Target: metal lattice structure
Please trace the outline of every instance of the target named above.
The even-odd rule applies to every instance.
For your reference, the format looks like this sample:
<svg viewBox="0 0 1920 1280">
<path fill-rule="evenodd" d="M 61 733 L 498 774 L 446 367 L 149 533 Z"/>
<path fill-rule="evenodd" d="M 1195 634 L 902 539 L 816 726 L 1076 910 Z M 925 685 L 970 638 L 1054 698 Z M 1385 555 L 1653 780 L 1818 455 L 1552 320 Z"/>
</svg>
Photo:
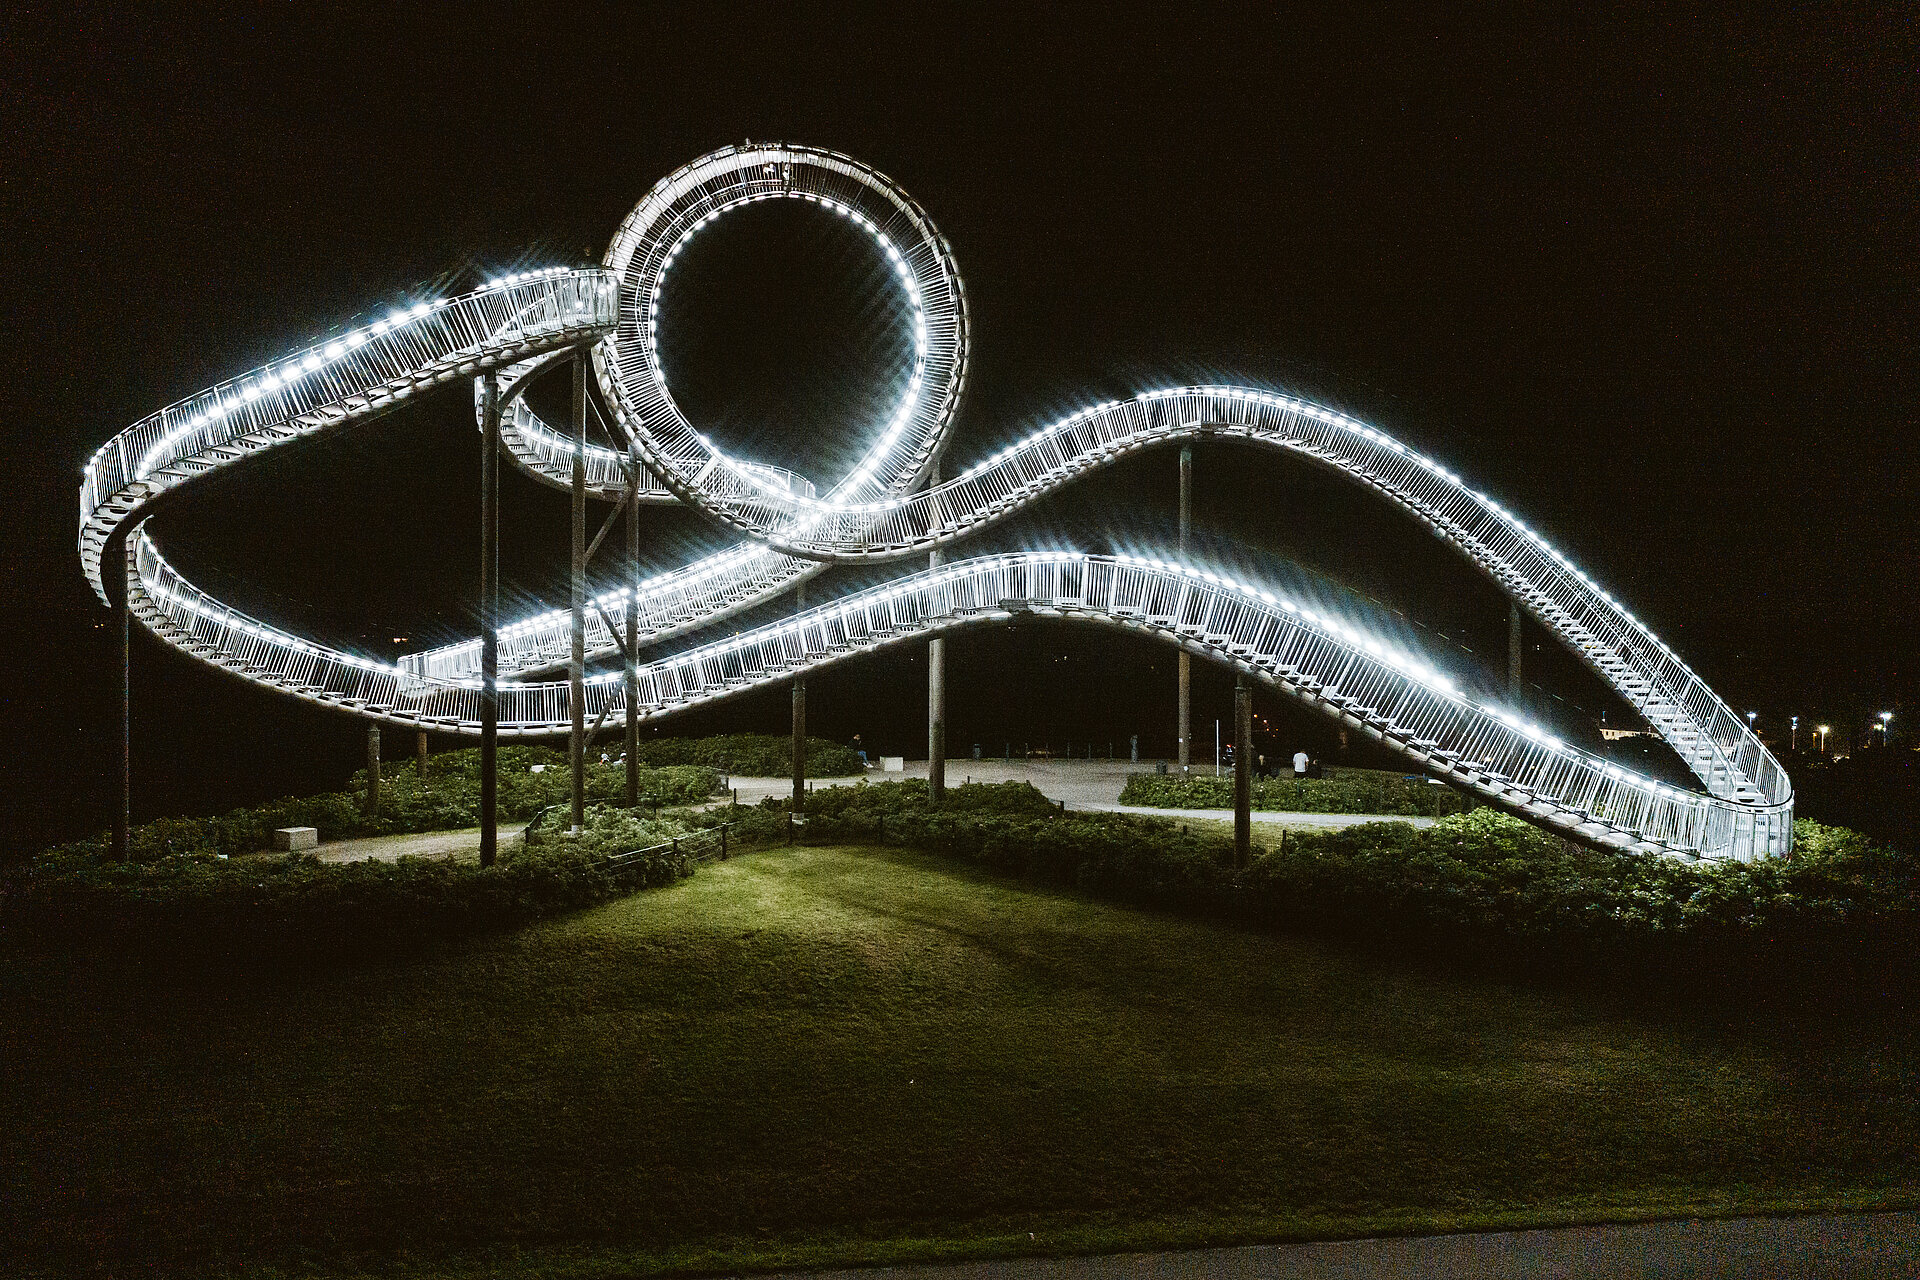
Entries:
<svg viewBox="0 0 1920 1280">
<path fill-rule="evenodd" d="M 485 694 L 478 639 L 383 664 L 263 625 L 190 583 L 162 558 L 143 522 L 202 477 L 299 438 L 346 427 L 446 383 L 472 378 L 482 417 L 496 386 L 501 452 L 535 479 L 613 502 L 690 504 L 743 534 L 742 543 L 673 572 L 600 596 L 577 625 L 571 609 L 528 617 L 499 628 L 498 732 L 546 736 L 576 723 L 570 682 L 538 679 L 570 661 L 572 627 L 582 625 L 588 659 L 620 653 L 623 631 L 648 644 L 687 634 L 788 591 L 832 563 L 900 560 L 962 541 L 1083 475 L 1155 445 L 1227 438 L 1308 458 L 1398 504 L 1466 557 L 1627 700 L 1699 778 L 1701 790 L 1675 788 L 1573 747 L 1530 720 L 1468 696 L 1427 661 L 1271 591 L 1166 559 L 1040 551 L 962 560 L 798 612 L 791 619 L 583 681 L 584 716 L 615 724 L 661 717 L 895 644 L 1021 614 L 1132 630 L 1230 667 L 1361 732 L 1419 768 L 1537 824 L 1595 845 L 1691 857 L 1753 859 L 1790 850 L 1793 795 L 1787 775 L 1752 732 L 1670 648 L 1537 531 L 1451 470 L 1350 416 L 1282 394 L 1231 386 L 1180 387 L 1087 407 L 941 483 L 922 487 L 946 440 L 965 379 L 969 317 L 954 255 L 921 209 L 888 179 L 850 158 L 811 148 L 747 144 L 707 155 L 661 182 L 620 227 L 602 268 L 528 272 L 457 298 L 421 304 L 175 404 L 119 434 L 88 461 L 81 493 L 81 565 L 104 600 L 124 588 L 129 612 L 162 641 L 247 681 L 381 722 L 465 735 L 481 732 Z M 689 239 L 729 210 L 772 198 L 807 201 L 860 227 L 890 265 L 907 305 L 914 349 L 904 391 L 855 469 L 824 493 L 803 476 L 726 455 L 683 417 L 658 362 L 659 291 Z M 590 356 L 618 449 L 545 424 L 519 393 L 546 367 Z"/>
</svg>

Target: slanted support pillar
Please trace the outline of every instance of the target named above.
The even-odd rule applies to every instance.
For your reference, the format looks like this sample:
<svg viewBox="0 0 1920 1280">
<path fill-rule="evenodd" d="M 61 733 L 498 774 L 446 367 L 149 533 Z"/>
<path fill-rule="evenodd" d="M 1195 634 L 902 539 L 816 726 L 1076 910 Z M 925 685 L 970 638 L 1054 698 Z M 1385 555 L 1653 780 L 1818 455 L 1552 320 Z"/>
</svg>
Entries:
<svg viewBox="0 0 1920 1280">
<path fill-rule="evenodd" d="M 378 722 L 368 722 L 366 738 L 366 759 L 367 785 L 365 806 L 368 817 L 378 817 L 380 807 L 380 785 L 381 729 Z"/>
<path fill-rule="evenodd" d="M 1522 653 L 1523 645 L 1521 612 L 1517 602 L 1510 601 L 1508 624 L 1508 694 L 1512 704 L 1517 711 L 1522 700 Z"/>
<path fill-rule="evenodd" d="M 482 399 L 483 456 L 481 462 L 481 654 L 480 865 L 491 866 L 496 862 L 498 838 L 497 790 L 499 571 L 498 542 L 498 463 L 500 448 L 500 405 L 497 373 L 483 374 Z"/>
<path fill-rule="evenodd" d="M 932 802 L 938 803 L 944 799 L 946 755 L 946 695 L 944 677 L 945 638 L 935 637 L 928 644 L 929 667 L 928 682 L 929 794 Z M 937 569 L 943 561 L 943 552 L 937 548 L 929 553 L 929 570 Z M 928 481 L 936 487 L 941 481 L 937 462 Z"/>
<path fill-rule="evenodd" d="M 584 814 L 585 683 L 584 679 L 586 586 L 586 498 L 587 356 L 584 348 L 577 351 L 573 364 L 574 425 L 571 496 L 572 500 L 570 598 L 569 702 L 570 708 L 569 758 L 571 775 L 570 830 L 577 835 L 583 828 Z"/>
<path fill-rule="evenodd" d="M 629 591 L 625 617 L 626 648 L 624 674 L 626 710 L 625 746 L 626 764 L 626 802 L 629 807 L 637 806 L 639 798 L 638 724 L 638 666 L 637 651 L 638 629 L 638 598 L 641 578 L 639 553 L 640 537 L 637 471 L 640 463 L 636 448 L 630 459 L 636 471 L 636 479 L 625 516 L 629 567 Z"/>
<path fill-rule="evenodd" d="M 792 786 L 792 812 L 797 814 L 805 811 L 806 765 L 805 761 L 806 739 L 806 679 L 802 676 L 795 679 L 792 686 L 791 722 Z M 803 612 L 806 604 L 806 584 L 802 583 L 796 593 L 796 612 Z"/>
<path fill-rule="evenodd" d="M 1243 868 L 1250 864 L 1250 806 L 1252 761 L 1252 706 L 1251 686 L 1243 673 L 1236 678 L 1235 695 L 1234 841 L 1236 866 Z"/>
<path fill-rule="evenodd" d="M 1191 711 L 1191 655 L 1183 649 L 1177 656 L 1178 668 L 1178 764 L 1184 772 L 1190 765 Z M 1192 445 L 1183 445 L 1179 456 L 1179 494 L 1178 547 L 1182 563 L 1186 562 L 1191 524 L 1192 494 Z"/>
</svg>

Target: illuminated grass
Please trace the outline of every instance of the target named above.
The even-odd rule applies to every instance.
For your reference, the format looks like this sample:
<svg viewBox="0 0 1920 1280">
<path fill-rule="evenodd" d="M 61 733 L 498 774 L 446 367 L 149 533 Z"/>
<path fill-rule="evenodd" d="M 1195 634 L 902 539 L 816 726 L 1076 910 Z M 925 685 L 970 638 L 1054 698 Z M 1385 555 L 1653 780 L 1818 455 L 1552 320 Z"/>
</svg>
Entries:
<svg viewBox="0 0 1920 1280">
<path fill-rule="evenodd" d="M 1041 892 L 898 851 L 774 850 L 704 868 L 693 880 L 417 961 L 289 972 L 159 973 L 1 952 L 0 1235 L 33 1261 L 77 1271 L 155 1258 L 195 1272 L 279 1262 L 294 1271 L 585 1276 L 1178 1244 L 1747 1209 L 1910 1203 L 1918 1162 L 1914 1044 L 1875 1028 L 1706 1026 L 1696 1010 L 1661 1020 L 1583 997 L 1444 978 L 1306 943 Z"/>
</svg>

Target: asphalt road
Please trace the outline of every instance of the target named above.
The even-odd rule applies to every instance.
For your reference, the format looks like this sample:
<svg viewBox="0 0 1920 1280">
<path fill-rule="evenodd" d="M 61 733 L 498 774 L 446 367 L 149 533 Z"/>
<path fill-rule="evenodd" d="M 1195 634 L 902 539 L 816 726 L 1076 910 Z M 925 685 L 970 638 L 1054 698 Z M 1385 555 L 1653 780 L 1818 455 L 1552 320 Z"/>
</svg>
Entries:
<svg viewBox="0 0 1920 1280">
<path fill-rule="evenodd" d="M 1440 1277 L 1469 1277 L 1475 1280 L 1585 1280 L 1590 1277 L 1633 1277 L 1651 1280 L 1730 1280 L 1739 1276 L 1806 1280 L 1871 1280 L 1920 1277 L 1920 1213 L 1901 1212 L 1863 1215 L 1693 1220 L 1494 1233 L 1376 1239 L 1143 1254 L 1017 1260 L 817 1273 L 821 1280 L 1146 1280 L 1433 1280 Z"/>
</svg>

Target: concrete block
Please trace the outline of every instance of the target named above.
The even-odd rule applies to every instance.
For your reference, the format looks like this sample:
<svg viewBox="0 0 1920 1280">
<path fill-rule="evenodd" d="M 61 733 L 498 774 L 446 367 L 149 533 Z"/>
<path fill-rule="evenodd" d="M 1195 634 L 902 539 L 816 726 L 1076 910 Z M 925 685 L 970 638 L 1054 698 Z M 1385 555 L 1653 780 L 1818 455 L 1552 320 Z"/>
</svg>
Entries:
<svg viewBox="0 0 1920 1280">
<path fill-rule="evenodd" d="M 904 772 L 904 757 L 898 756 L 882 756 L 881 761 L 882 772 Z"/>
<path fill-rule="evenodd" d="M 316 848 L 319 843 L 317 829 L 312 827 L 293 827 L 276 830 L 273 835 L 275 849 L 279 851 L 298 851 Z"/>
</svg>

